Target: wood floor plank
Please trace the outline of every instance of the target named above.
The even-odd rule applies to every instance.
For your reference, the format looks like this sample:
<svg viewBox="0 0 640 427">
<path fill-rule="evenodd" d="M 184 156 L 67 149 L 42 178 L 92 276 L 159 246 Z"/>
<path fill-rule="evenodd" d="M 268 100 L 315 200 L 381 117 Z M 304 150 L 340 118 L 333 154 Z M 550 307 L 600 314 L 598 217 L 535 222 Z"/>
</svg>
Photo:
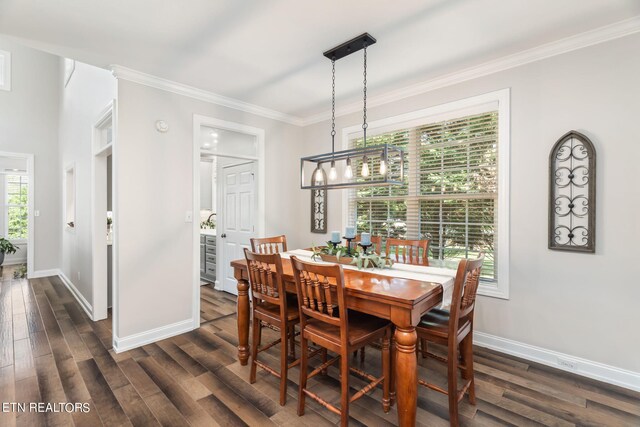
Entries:
<svg viewBox="0 0 640 427">
<path fill-rule="evenodd" d="M 132 385 L 129 384 L 113 391 L 117 399 L 133 426 L 159 426 L 160 424 Z"/>
<path fill-rule="evenodd" d="M 32 354 L 31 345 L 28 338 L 14 341 L 14 358 L 15 362 L 14 366 L 15 376 L 15 381 L 19 381 L 29 377 L 35 376 L 36 374 L 33 357 Z"/>
<path fill-rule="evenodd" d="M 0 322 L 0 367 L 12 366 L 14 361 L 13 334 L 13 330 L 12 319 Z"/>
<path fill-rule="evenodd" d="M 68 401 L 63 388 L 53 354 L 49 354 L 36 358 L 35 363 L 40 395 L 43 402 L 66 402 Z M 72 424 L 73 422 L 70 414 L 63 412 L 48 412 L 43 415 L 48 426 L 67 426 Z"/>
<path fill-rule="evenodd" d="M 165 427 L 184 426 L 188 425 L 187 421 L 180 412 L 167 397 L 162 391 L 144 398 L 145 402 L 161 425 Z"/>
<path fill-rule="evenodd" d="M 119 366 L 128 379 L 140 395 L 144 398 L 162 392 L 160 389 L 134 359 L 126 359 L 118 363 Z"/>
<path fill-rule="evenodd" d="M 15 401 L 27 403 L 32 402 L 42 402 L 41 398 L 37 378 L 36 376 L 30 376 L 15 383 Z M 46 426 L 44 417 L 35 412 L 27 411 L 16 414 L 16 425 L 19 426 L 40 427 L 44 427 Z M 0 425 L 4 425 L 1 421 Z"/>
<path fill-rule="evenodd" d="M 87 402 L 92 410 L 87 413 L 0 413 L 0 426 L 40 426 L 159 425 L 168 426 L 205 425 L 266 425 L 318 427 L 337 424 L 337 416 L 308 398 L 304 417 L 296 416 L 299 368 L 290 370 L 286 406 L 279 406 L 279 380 L 261 369 L 254 384 L 248 382 L 249 366 L 241 366 L 237 360 L 236 310 L 234 297 L 206 286 L 201 287 L 201 317 L 209 320 L 200 329 L 126 352 L 116 353 L 112 347 L 111 318 L 97 322 L 91 321 L 59 278 L 13 280 L 10 268 L 4 268 L 0 288 L 0 363 L 0 401 L 47 402 Z M 640 394 L 487 349 L 477 348 L 475 354 L 477 406 L 470 405 L 465 397 L 460 405 L 461 426 L 534 425 L 565 426 L 617 426 L 640 425 Z M 396 407 L 385 415 L 380 404 L 381 390 L 375 389 L 352 405 L 350 425 L 395 425 L 397 417 Z M 449 426 L 447 397 L 420 387 L 416 417 L 417 425 Z M 340 382 L 337 370 L 330 368 L 328 377 L 317 376 L 309 381 L 308 387 L 338 404 Z M 441 385 L 446 384 L 446 366 L 430 360 L 426 362 L 419 358 L 419 376 Z M 379 350 L 368 348 L 366 362 L 352 361 L 366 371 L 377 374 L 381 368 Z M 260 354 L 266 363 L 277 367 L 280 349 L 276 346 Z M 365 383 L 356 377 L 350 377 L 352 393 Z M 264 342 L 278 337 L 274 331 L 265 330 Z M 312 359 L 309 366 L 317 366 L 317 361 Z M 433 346 L 435 353 L 444 349 Z"/>
<path fill-rule="evenodd" d="M 93 357 L 93 359 L 99 368 L 102 374 L 112 389 L 116 389 L 129 384 L 129 382 L 100 340 L 98 338 L 93 331 L 84 333 L 80 335 Z"/>
<path fill-rule="evenodd" d="M 90 359 L 78 362 L 78 367 L 90 394 L 100 418 L 105 425 L 115 425 L 130 426 L 132 425 L 122 409 L 119 403 L 97 365 L 93 359 Z"/>
<path fill-rule="evenodd" d="M 16 402 L 15 378 L 13 366 L 9 365 L 10 366 L 0 367 L 0 402 Z M 16 412 L 4 412 L 0 411 L 0 421 L 2 426 L 16 426 Z"/>
<path fill-rule="evenodd" d="M 247 402 L 244 398 L 237 394 L 235 390 L 231 388 L 211 372 L 208 372 L 196 378 L 211 391 L 213 396 L 220 400 L 223 404 L 242 419 L 246 423 L 250 425 L 274 425 L 272 421 L 263 413 Z"/>
<path fill-rule="evenodd" d="M 194 426 L 205 426 L 212 424 L 212 418 L 196 402 L 174 379 L 164 372 L 162 366 L 158 364 L 152 356 L 142 359 L 138 362 L 145 371 L 190 424 Z"/>
</svg>

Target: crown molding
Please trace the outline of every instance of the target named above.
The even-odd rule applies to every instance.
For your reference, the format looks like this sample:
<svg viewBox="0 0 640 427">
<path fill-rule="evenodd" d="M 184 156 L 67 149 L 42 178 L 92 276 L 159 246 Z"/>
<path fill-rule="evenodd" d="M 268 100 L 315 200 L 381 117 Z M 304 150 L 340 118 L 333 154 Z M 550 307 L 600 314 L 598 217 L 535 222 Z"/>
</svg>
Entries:
<svg viewBox="0 0 640 427">
<path fill-rule="evenodd" d="M 259 116 L 295 125 L 301 126 L 305 123 L 302 118 L 277 111 L 231 98 L 208 91 L 138 71 L 118 65 L 110 65 L 109 68 L 114 76 L 118 79 L 125 80 L 192 98 L 241 111 Z"/>
<path fill-rule="evenodd" d="M 462 70 L 440 76 L 436 78 L 387 92 L 379 95 L 369 96 L 367 101 L 368 107 L 378 106 L 467 81 L 555 56 L 640 32 L 640 15 L 631 18 L 561 39 Z M 362 107 L 362 102 L 358 101 L 336 109 L 336 117 L 360 111 Z M 325 112 L 305 117 L 303 121 L 303 127 L 330 119 L 330 110 Z"/>
<path fill-rule="evenodd" d="M 440 76 L 429 80 L 377 95 L 368 97 L 368 107 L 375 107 L 474 79 L 531 63 L 640 32 L 640 15 L 621 21 L 571 36 L 462 70 Z M 233 109 L 298 126 L 306 126 L 330 119 L 330 111 L 304 117 L 299 117 L 256 105 L 141 72 L 117 65 L 108 67 L 116 78 L 129 81 Z M 336 108 L 336 116 L 341 116 L 359 111 L 362 107 L 360 101 Z"/>
</svg>

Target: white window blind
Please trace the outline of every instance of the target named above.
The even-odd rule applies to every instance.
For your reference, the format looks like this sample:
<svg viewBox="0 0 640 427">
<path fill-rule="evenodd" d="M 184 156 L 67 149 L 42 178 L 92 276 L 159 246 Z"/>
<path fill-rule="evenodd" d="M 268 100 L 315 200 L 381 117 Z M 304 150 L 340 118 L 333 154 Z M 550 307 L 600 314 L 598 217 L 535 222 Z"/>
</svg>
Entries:
<svg viewBox="0 0 640 427">
<path fill-rule="evenodd" d="M 486 253 L 482 279 L 492 281 L 497 280 L 497 260 L 498 136 L 498 111 L 487 112 L 385 133 L 368 139 L 367 146 L 387 142 L 403 147 L 407 153 L 405 184 L 401 186 L 362 188 L 350 191 L 348 198 L 349 219 L 355 220 L 358 232 L 367 231 L 375 235 L 411 239 L 430 239 L 430 260 L 440 260 L 444 266 L 454 267 L 461 258 L 475 257 L 481 252 Z M 361 137 L 349 140 L 351 148 L 362 147 L 363 143 Z"/>
</svg>

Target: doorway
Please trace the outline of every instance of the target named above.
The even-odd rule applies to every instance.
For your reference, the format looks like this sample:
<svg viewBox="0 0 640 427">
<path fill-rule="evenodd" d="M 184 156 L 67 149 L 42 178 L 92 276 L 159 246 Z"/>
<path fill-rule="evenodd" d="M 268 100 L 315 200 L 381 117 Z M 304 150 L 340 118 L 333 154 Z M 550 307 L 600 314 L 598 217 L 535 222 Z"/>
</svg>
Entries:
<svg viewBox="0 0 640 427">
<path fill-rule="evenodd" d="M 33 210 L 34 180 L 34 158 L 32 154 L 0 152 L 0 235 L 6 238 L 16 249 L 15 253 L 0 254 L 2 258 L 0 265 L 20 265 L 17 270 L 28 276 L 32 276 L 34 272 L 33 258 L 34 248 L 33 217 L 39 213 Z"/>
<path fill-rule="evenodd" d="M 237 283 L 234 279 L 230 261 L 244 257 L 243 249 L 250 246 L 249 238 L 262 235 L 264 227 L 264 130 L 197 115 L 194 118 L 194 213 L 200 213 L 200 221 L 194 221 L 194 280 L 193 309 L 194 329 L 200 326 L 200 286 L 209 283 L 217 290 L 237 295 Z M 208 170 L 212 170 L 211 178 L 203 175 Z"/>
<path fill-rule="evenodd" d="M 94 321 L 108 318 L 108 310 L 114 306 L 114 281 L 113 269 L 114 263 L 113 250 L 114 246 L 113 183 L 112 173 L 114 138 L 114 116 L 115 100 L 105 108 L 96 121 L 93 128 L 92 149 L 93 153 L 92 162 L 92 273 L 93 292 L 92 311 Z"/>
</svg>

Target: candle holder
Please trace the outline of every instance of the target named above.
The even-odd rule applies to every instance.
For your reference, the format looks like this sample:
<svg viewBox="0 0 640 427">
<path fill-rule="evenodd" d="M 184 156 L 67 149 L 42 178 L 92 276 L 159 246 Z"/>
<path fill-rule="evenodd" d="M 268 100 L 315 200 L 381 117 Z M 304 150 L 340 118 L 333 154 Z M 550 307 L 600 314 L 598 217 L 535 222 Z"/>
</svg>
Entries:
<svg viewBox="0 0 640 427">
<path fill-rule="evenodd" d="M 334 242 L 330 241 L 327 243 L 329 243 L 333 246 L 334 252 L 335 250 L 340 243 L 341 242 Z"/>
<path fill-rule="evenodd" d="M 358 243 L 358 246 L 362 247 L 364 251 L 364 254 L 367 255 L 368 247 L 369 249 L 372 245 L 373 244 L 364 245 L 366 244 Z"/>
<path fill-rule="evenodd" d="M 351 242 L 356 238 L 354 237 L 349 237 L 343 236 L 343 240 L 344 238 L 347 242 L 347 253 L 350 257 L 351 253 Z"/>
</svg>

